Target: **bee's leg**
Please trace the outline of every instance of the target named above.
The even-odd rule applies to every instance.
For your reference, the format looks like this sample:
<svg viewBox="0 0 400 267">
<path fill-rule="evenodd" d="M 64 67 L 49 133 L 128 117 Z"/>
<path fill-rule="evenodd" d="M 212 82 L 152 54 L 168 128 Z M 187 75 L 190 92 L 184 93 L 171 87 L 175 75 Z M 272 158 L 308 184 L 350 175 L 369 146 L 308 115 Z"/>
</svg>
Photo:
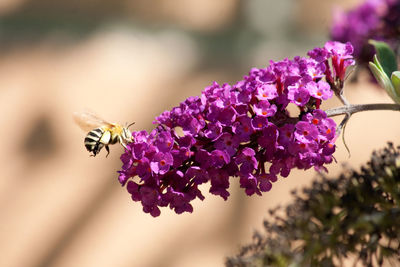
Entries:
<svg viewBox="0 0 400 267">
<path fill-rule="evenodd" d="M 127 148 L 125 143 L 122 137 L 120 136 L 118 136 L 118 139 L 121 145 L 126 149 Z"/>
<path fill-rule="evenodd" d="M 110 152 L 108 145 L 105 145 L 105 146 L 107 153 L 106 157 L 108 157 L 108 156 Z"/>
</svg>

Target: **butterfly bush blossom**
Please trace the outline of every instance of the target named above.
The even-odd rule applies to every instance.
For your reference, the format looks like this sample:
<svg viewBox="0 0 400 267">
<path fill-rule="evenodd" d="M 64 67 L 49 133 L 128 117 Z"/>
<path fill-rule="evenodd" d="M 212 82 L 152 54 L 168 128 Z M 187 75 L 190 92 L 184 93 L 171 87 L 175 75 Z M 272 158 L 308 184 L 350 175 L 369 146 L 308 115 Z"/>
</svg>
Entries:
<svg viewBox="0 0 400 267">
<path fill-rule="evenodd" d="M 342 42 L 351 42 L 354 47 L 354 57 L 357 59 L 358 63 L 364 65 L 371 61 L 374 53 L 373 47 L 368 44 L 368 40 L 372 39 L 384 41 L 390 44 L 394 49 L 400 45 L 399 35 L 400 37 L 400 1 L 396 0 L 367 0 L 354 9 L 348 11 L 338 10 L 334 13 L 333 23 L 331 29 L 331 39 Z"/>
<path fill-rule="evenodd" d="M 214 83 L 204 89 L 200 97 L 190 97 L 173 109 L 165 112 L 155 119 L 156 128 L 149 133 L 145 131 L 132 132 L 135 142 L 130 143 L 121 158 L 123 164 L 119 177 L 120 183 L 126 186 L 133 200 L 141 202 L 144 211 L 155 217 L 160 215 L 160 207 L 168 206 L 178 214 L 193 211 L 191 201 L 197 198 L 205 199 L 198 185 L 210 183 L 209 192 L 226 200 L 229 196 L 230 177 L 239 177 L 240 186 L 248 195 L 259 194 L 269 191 L 279 176 L 287 177 L 293 168 L 306 169 L 313 167 L 318 170 L 325 169 L 324 165 L 333 161 L 336 123 L 320 108 L 321 102 L 332 97 L 339 84 L 343 84 L 346 67 L 354 63 L 352 56 L 353 48 L 349 43 L 327 42 L 323 48 L 316 48 L 308 53 L 309 57 L 296 57 L 292 60 L 287 59 L 277 62 L 271 61 L 269 67 L 262 69 L 252 69 L 248 75 L 234 85 Z M 290 117 L 288 105 L 298 106 L 300 116 Z"/>
</svg>

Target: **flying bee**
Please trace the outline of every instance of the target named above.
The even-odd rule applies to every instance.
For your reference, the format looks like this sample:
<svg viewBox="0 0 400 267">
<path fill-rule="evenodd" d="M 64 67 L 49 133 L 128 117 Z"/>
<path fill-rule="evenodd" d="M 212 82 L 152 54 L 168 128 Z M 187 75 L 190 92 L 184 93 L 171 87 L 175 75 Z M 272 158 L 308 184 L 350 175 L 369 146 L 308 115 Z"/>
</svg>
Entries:
<svg viewBox="0 0 400 267">
<path fill-rule="evenodd" d="M 107 157 L 109 153 L 109 145 L 114 144 L 118 142 L 125 148 L 128 143 L 133 142 L 133 138 L 131 133 L 128 128 L 135 123 L 130 124 L 126 128 L 116 123 L 110 123 L 91 112 L 86 111 L 81 113 L 74 113 L 74 119 L 77 124 L 85 131 L 89 131 L 86 136 L 84 140 L 84 144 L 87 150 L 92 153 L 91 156 L 96 156 L 104 146 L 107 151 Z"/>
</svg>

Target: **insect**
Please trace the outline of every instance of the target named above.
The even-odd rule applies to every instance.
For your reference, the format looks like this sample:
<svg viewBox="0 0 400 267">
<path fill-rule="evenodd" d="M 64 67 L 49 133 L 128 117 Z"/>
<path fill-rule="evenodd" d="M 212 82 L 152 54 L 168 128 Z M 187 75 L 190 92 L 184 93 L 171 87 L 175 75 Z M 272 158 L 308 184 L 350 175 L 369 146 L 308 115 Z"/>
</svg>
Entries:
<svg viewBox="0 0 400 267">
<path fill-rule="evenodd" d="M 85 111 L 80 113 L 77 112 L 73 114 L 74 119 L 77 124 L 85 131 L 89 131 L 86 136 L 84 140 L 84 144 L 87 150 L 92 153 L 91 156 L 96 156 L 104 146 L 107 151 L 107 157 L 109 153 L 109 144 L 115 144 L 118 142 L 125 148 L 128 143 L 133 142 L 133 138 L 131 133 L 128 128 L 135 123 L 130 124 L 126 128 L 116 123 L 110 123 L 93 113 L 88 111 Z"/>
</svg>

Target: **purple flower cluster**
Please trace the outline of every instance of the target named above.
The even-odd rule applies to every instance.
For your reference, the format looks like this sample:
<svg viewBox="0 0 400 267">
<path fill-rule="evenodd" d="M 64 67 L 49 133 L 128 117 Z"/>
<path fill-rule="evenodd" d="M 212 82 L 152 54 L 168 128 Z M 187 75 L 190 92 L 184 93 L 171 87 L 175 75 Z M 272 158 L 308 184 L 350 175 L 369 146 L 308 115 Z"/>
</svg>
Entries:
<svg viewBox="0 0 400 267">
<path fill-rule="evenodd" d="M 372 58 L 375 52 L 372 46 L 368 44 L 368 40 L 372 39 L 384 41 L 390 44 L 394 48 L 400 45 L 400 1 L 396 0 L 366 0 L 365 2 L 356 8 L 347 12 L 341 10 L 337 10 L 334 15 L 333 24 L 331 28 L 331 39 L 341 42 L 350 42 L 354 47 L 354 56 L 357 60 L 359 64 L 366 65 Z"/>
<path fill-rule="evenodd" d="M 192 212 L 193 208 L 190 202 L 196 198 L 205 199 L 198 186 L 205 183 L 210 183 L 209 192 L 227 199 L 229 195 L 230 177 L 238 177 L 247 195 L 259 194 L 269 191 L 279 175 L 287 178 L 292 168 L 305 169 L 313 167 L 319 170 L 332 161 L 334 149 L 336 123 L 320 108 L 321 102 L 330 98 L 338 81 L 343 83 L 345 68 L 354 62 L 351 55 L 353 47 L 348 43 L 329 42 L 322 48 L 316 48 L 308 53 L 308 58 L 298 57 L 277 62 L 271 61 L 269 67 L 262 69 L 252 69 L 248 75 L 234 85 L 214 83 L 203 91 L 200 97 L 190 97 L 170 111 L 166 111 L 155 119 L 156 128 L 149 133 L 145 131 L 133 132 L 134 142 L 130 143 L 121 158 L 123 165 L 118 179 L 122 185 L 127 185 L 127 189 L 134 201 L 141 201 L 144 211 L 155 217 L 160 215 L 160 207 L 168 206 L 177 213 Z M 300 116 L 291 117 L 287 108 L 291 105 L 298 106 Z"/>
</svg>

